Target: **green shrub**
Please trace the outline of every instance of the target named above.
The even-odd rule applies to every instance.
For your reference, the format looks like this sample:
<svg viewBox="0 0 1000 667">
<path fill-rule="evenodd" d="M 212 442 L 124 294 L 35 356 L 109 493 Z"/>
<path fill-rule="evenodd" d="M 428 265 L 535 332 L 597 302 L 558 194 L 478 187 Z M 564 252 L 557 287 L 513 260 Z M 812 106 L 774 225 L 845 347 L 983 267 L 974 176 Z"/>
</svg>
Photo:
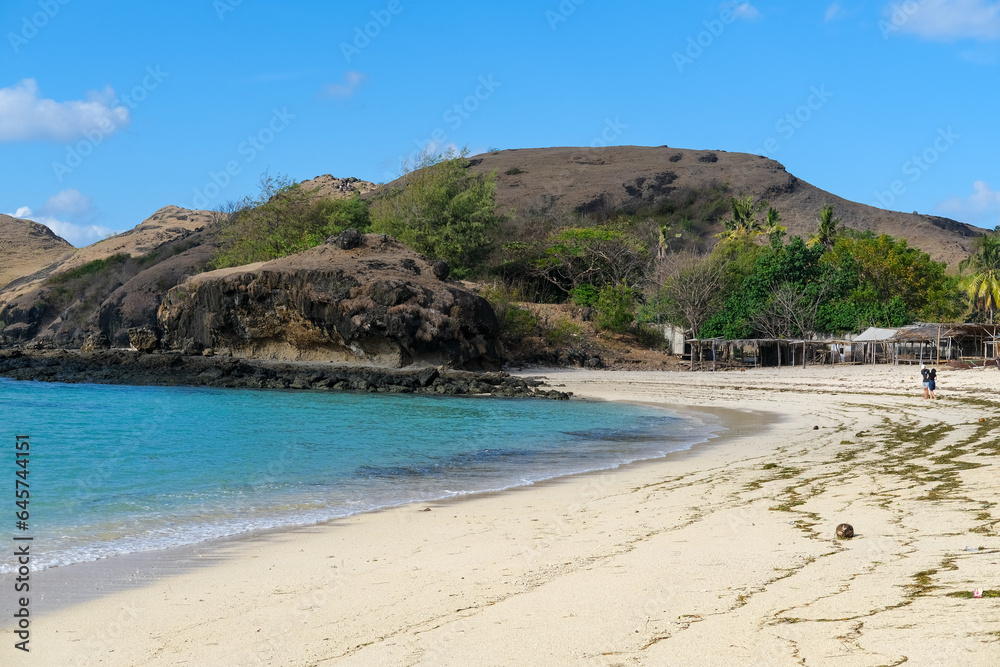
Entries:
<svg viewBox="0 0 1000 667">
<path fill-rule="evenodd" d="M 518 291 L 502 283 L 494 283 L 483 286 L 480 291 L 482 296 L 489 301 L 494 310 L 500 328 L 499 337 L 506 342 L 518 342 L 535 331 L 538 325 L 537 317 L 530 311 L 518 306 L 513 302 L 522 300 Z"/>
<path fill-rule="evenodd" d="M 316 190 L 309 190 L 280 178 L 271 178 L 265 174 L 261 180 L 260 193 L 254 198 L 248 197 L 235 205 L 236 210 L 223 222 L 219 235 L 222 242 L 218 253 L 210 263 L 210 268 L 215 269 L 242 265 L 274 259 L 303 251 L 321 244 L 329 237 L 351 227 L 363 232 L 369 228 L 369 213 L 367 204 L 357 195 L 347 199 L 334 199 L 317 196 Z"/>
<path fill-rule="evenodd" d="M 600 291 L 595 306 L 594 324 L 600 330 L 608 330 L 618 333 L 625 333 L 634 321 L 637 301 L 637 296 L 634 289 L 622 284 L 603 287 Z"/>
<path fill-rule="evenodd" d="M 503 319 L 501 323 L 502 329 L 501 336 L 505 341 L 512 342 L 519 342 L 536 331 L 538 324 L 538 319 L 531 311 L 512 304 L 504 311 Z"/>
<path fill-rule="evenodd" d="M 492 250 L 494 235 L 502 217 L 496 214 L 495 189 L 496 172 L 485 175 L 470 172 L 464 150 L 461 155 L 447 154 L 428 156 L 418 168 L 406 175 L 403 186 L 380 197 L 371 205 L 371 230 L 393 236 L 412 249 L 434 260 L 443 259 L 448 262 L 456 279 L 464 278 L 480 267 Z"/>
<path fill-rule="evenodd" d="M 100 273 L 116 265 L 122 264 L 131 259 L 130 255 L 123 253 L 118 253 L 107 258 L 94 260 L 74 269 L 54 275 L 47 280 L 48 284 L 59 285 L 85 277 Z"/>
<path fill-rule="evenodd" d="M 596 304 L 598 297 L 598 290 L 594 285 L 586 283 L 570 290 L 569 294 L 572 301 L 575 305 L 582 307 L 591 307 Z"/>
<path fill-rule="evenodd" d="M 562 318 L 543 332 L 547 343 L 553 346 L 566 346 L 573 342 L 573 338 L 579 338 L 583 333 L 583 327 L 570 319 Z"/>
</svg>

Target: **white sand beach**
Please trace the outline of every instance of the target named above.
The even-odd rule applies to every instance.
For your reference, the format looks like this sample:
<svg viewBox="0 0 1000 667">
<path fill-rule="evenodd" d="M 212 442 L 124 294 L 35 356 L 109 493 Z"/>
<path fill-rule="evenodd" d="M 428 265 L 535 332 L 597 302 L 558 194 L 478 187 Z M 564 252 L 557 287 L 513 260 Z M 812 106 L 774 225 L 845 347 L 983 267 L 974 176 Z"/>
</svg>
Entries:
<svg viewBox="0 0 1000 667">
<path fill-rule="evenodd" d="M 303 529 L 267 534 L 211 547 L 204 567 L 186 568 L 143 585 L 64 607 L 33 619 L 30 655 L 0 647 L 3 665 L 763 665 L 1000 665 L 1000 599 L 988 595 L 1000 589 L 1000 419 L 996 394 L 998 370 L 939 371 L 939 400 L 923 400 L 917 368 L 840 366 L 703 373 L 536 371 L 553 385 L 589 398 L 742 411 L 724 438 L 665 459 L 452 502 L 406 506 Z M 842 521 L 853 525 L 856 537 L 840 541 L 833 532 Z M 977 588 L 988 591 L 983 599 L 963 597 Z M 80 587 L 101 586 L 88 578 Z"/>
</svg>

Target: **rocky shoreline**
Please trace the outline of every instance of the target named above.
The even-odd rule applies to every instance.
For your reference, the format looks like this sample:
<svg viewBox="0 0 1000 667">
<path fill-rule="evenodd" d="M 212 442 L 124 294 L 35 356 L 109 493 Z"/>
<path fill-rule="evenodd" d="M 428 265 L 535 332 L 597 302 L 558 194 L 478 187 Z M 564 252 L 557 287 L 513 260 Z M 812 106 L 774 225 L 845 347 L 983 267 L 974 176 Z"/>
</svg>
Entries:
<svg viewBox="0 0 1000 667">
<path fill-rule="evenodd" d="M 428 367 L 394 369 L 341 365 L 317 362 L 283 362 L 244 358 L 194 356 L 177 353 L 146 353 L 122 349 L 98 350 L 84 352 L 77 350 L 36 350 L 0 349 L 0 376 L 20 380 L 77 383 L 303 390 L 344 390 L 374 393 L 407 393 L 441 395 L 484 395 L 567 400 L 572 393 L 542 388 L 544 383 L 538 379 L 514 377 L 504 372 L 477 372 Z"/>
</svg>

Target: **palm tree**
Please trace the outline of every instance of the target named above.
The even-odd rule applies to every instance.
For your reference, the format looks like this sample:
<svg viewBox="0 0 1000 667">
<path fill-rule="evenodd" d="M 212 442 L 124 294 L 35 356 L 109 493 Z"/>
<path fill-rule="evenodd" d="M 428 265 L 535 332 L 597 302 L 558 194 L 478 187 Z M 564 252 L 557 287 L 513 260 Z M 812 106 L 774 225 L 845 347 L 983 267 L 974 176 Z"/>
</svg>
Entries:
<svg viewBox="0 0 1000 667">
<path fill-rule="evenodd" d="M 827 250 L 831 249 L 838 233 L 838 225 L 842 219 L 834 217 L 834 209 L 832 205 L 824 204 L 820 211 L 819 226 L 817 233 L 808 243 L 811 245 L 818 243 L 825 247 Z"/>
<path fill-rule="evenodd" d="M 755 203 L 752 194 L 742 198 L 730 198 L 730 217 L 724 220 L 725 231 L 717 235 L 731 240 L 746 236 L 754 235 L 762 233 L 761 223 L 758 219 L 759 214 L 767 203 L 763 201 Z"/>
<path fill-rule="evenodd" d="M 772 207 L 769 207 L 765 217 L 764 223 L 761 226 L 760 232 L 769 236 L 772 242 L 776 242 L 787 229 L 786 227 L 780 224 L 781 217 L 779 212 Z"/>
<path fill-rule="evenodd" d="M 973 241 L 973 254 L 958 265 L 961 272 L 971 267 L 972 272 L 962 277 L 960 285 L 974 302 L 978 306 L 987 311 L 990 325 L 993 323 L 993 314 L 1000 303 L 1000 233 L 986 233 Z"/>
</svg>

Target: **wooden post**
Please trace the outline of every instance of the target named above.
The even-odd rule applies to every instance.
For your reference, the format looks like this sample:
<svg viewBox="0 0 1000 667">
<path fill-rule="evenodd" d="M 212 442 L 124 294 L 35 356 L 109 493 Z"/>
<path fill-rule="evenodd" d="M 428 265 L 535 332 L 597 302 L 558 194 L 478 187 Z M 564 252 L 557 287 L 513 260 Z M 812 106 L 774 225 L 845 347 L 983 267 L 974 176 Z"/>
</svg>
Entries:
<svg viewBox="0 0 1000 667">
<path fill-rule="evenodd" d="M 807 345 L 805 341 L 803 341 L 803 368 L 807 367 L 806 366 L 806 345 Z"/>
<path fill-rule="evenodd" d="M 940 356 L 941 334 L 941 325 L 939 325 L 938 332 L 936 347 L 936 363 L 940 365 Z"/>
</svg>

